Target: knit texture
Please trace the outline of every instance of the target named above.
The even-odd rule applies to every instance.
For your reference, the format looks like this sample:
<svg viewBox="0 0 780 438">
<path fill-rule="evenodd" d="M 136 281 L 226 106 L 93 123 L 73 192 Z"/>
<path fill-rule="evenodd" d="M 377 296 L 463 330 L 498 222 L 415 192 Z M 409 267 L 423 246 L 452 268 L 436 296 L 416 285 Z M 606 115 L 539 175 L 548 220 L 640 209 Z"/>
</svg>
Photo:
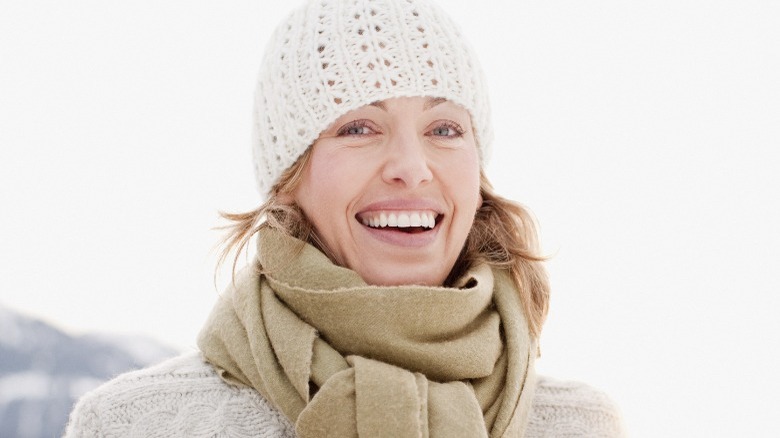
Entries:
<svg viewBox="0 0 780 438">
<path fill-rule="evenodd" d="M 215 371 L 202 360 L 199 354 L 189 354 L 172 359 L 154 367 L 123 375 L 83 397 L 73 411 L 65 437 L 124 437 L 131 438 L 172 437 L 192 438 L 224 436 L 237 437 L 295 437 L 292 427 L 282 414 L 274 410 L 267 401 L 254 390 L 229 386 L 218 377 Z"/>
<path fill-rule="evenodd" d="M 401 437 L 449 437 L 460 433 L 472 437 L 520 436 L 526 424 L 534 387 L 533 363 L 536 351 L 513 282 L 507 272 L 479 264 L 467 272 L 453 287 L 367 285 L 356 272 L 335 265 L 318 249 L 268 226 L 258 233 L 258 261 L 265 273 L 260 275 L 253 265 L 244 270 L 217 303 L 198 340 L 198 346 L 228 382 L 250 386 L 258 390 L 296 424 L 296 433 L 302 437 L 384 436 Z"/>
<path fill-rule="evenodd" d="M 213 368 L 204 361 L 200 353 L 190 353 L 149 368 L 124 374 L 83 396 L 79 401 L 71 414 L 64 438 L 145 438 L 149 437 L 184 438 L 200 438 L 213 437 L 296 438 L 293 425 L 255 390 L 247 387 L 235 387 L 224 382 Z M 539 376 L 529 422 L 524 436 L 528 438 L 625 437 L 618 411 L 604 394 L 581 383 L 563 382 Z"/>
<path fill-rule="evenodd" d="M 392 97 L 423 96 L 446 98 L 466 108 L 470 113 L 482 162 L 486 163 L 490 153 L 492 132 L 486 83 L 475 54 L 450 18 L 435 5 L 426 0 L 312 0 L 293 12 L 275 31 L 264 53 L 256 88 L 253 143 L 255 171 L 261 194 L 267 195 L 282 173 L 338 118 L 353 109 Z"/>
<path fill-rule="evenodd" d="M 533 412 L 526 431 L 526 436 L 533 437 L 605 437 L 621 437 L 626 436 L 620 417 L 615 406 L 606 395 L 589 387 L 577 382 L 555 380 L 550 378 L 540 379 L 533 405 Z"/>
</svg>

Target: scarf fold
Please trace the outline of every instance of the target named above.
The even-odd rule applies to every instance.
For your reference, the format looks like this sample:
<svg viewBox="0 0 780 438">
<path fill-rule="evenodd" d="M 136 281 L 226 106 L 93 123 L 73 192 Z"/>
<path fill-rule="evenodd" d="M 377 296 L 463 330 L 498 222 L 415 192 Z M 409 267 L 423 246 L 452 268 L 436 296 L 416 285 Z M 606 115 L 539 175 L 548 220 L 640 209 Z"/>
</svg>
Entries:
<svg viewBox="0 0 780 438">
<path fill-rule="evenodd" d="M 367 285 L 356 272 L 335 265 L 316 248 L 268 227 L 260 232 L 257 261 L 264 273 L 260 275 L 256 265 L 240 271 L 234 284 L 221 296 L 199 336 L 198 344 L 205 357 L 228 383 L 254 387 L 294 423 L 298 437 L 447 437 L 451 436 L 490 437 L 522 436 L 531 406 L 535 381 L 533 366 L 536 347 L 529 334 L 516 290 L 508 272 L 481 265 L 473 268 L 453 287 L 401 286 L 388 287 Z"/>
</svg>

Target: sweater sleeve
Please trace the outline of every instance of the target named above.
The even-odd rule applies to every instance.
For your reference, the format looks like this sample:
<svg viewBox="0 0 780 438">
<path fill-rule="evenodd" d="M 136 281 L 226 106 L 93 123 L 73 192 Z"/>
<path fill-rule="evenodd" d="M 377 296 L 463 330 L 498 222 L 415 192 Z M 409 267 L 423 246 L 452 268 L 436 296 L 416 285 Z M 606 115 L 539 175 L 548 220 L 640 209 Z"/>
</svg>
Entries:
<svg viewBox="0 0 780 438">
<path fill-rule="evenodd" d="M 88 393 L 78 401 L 70 415 L 67 427 L 63 438 L 69 438 L 94 437 L 103 438 L 104 436 L 101 426 L 100 416 L 98 411 L 96 398 L 92 393 Z"/>
<path fill-rule="evenodd" d="M 253 388 L 228 386 L 212 367 L 203 361 L 199 353 L 194 352 L 170 359 L 152 367 L 123 374 L 103 384 L 82 396 L 73 409 L 64 436 L 66 438 L 109 438 L 154 436 L 176 438 L 210 438 L 215 436 L 295 438 L 294 426 Z"/>
<path fill-rule="evenodd" d="M 528 437 L 568 437 L 581 436 L 607 438 L 622 438 L 627 436 L 618 408 L 610 398 L 601 391 L 579 382 L 562 381 L 540 376 L 538 382 L 531 415 L 526 433 Z"/>
</svg>

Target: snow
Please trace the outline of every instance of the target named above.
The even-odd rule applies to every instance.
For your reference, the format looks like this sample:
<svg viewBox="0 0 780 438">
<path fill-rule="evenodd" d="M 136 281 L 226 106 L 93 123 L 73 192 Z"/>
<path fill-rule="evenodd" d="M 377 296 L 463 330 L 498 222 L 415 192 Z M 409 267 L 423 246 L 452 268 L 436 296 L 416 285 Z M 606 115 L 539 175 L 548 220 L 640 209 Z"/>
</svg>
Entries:
<svg viewBox="0 0 780 438">
<path fill-rule="evenodd" d="M 16 316 L 13 312 L 1 305 L 0 306 L 0 345 L 5 345 L 11 347 L 15 347 L 19 346 L 22 340 L 22 332 L 19 326 Z"/>
<path fill-rule="evenodd" d="M 108 334 L 91 334 L 89 338 L 111 344 L 127 352 L 137 363 L 147 365 L 155 364 L 176 354 L 176 351 L 148 337 L 136 335 Z"/>
<path fill-rule="evenodd" d="M 80 378 L 76 378 L 71 381 L 70 384 L 69 392 L 72 399 L 77 399 L 89 391 L 90 391 L 105 382 L 103 380 L 87 377 L 82 377 Z"/>
<path fill-rule="evenodd" d="M 23 399 L 44 399 L 49 397 L 52 384 L 52 380 L 51 376 L 45 373 L 37 371 L 25 371 L 27 372 L 13 373 L 0 377 L 0 404 L 4 404 L 14 400 Z"/>
</svg>

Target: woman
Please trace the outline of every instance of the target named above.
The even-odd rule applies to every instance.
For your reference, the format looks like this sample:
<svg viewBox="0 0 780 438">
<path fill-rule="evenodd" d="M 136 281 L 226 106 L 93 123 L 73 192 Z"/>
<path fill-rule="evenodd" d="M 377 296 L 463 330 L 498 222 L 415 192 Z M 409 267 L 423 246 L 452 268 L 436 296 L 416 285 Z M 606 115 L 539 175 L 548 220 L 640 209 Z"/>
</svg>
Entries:
<svg viewBox="0 0 780 438">
<path fill-rule="evenodd" d="M 548 285 L 537 249 L 534 225 L 525 209 L 494 194 L 482 170 L 491 149 L 490 111 L 484 81 L 476 59 L 447 15 L 426 0 L 315 0 L 294 11 L 277 30 L 266 51 L 258 83 L 255 105 L 255 171 L 266 202 L 253 213 L 225 215 L 233 221 L 225 255 L 257 236 L 257 261 L 240 272 L 216 305 L 199 338 L 200 353 L 180 357 L 146 370 L 126 374 L 85 396 L 73 411 L 67 436 L 363 436 L 621 436 L 620 419 L 604 396 L 582 385 L 535 378 L 537 343 L 548 305 Z"/>
</svg>

